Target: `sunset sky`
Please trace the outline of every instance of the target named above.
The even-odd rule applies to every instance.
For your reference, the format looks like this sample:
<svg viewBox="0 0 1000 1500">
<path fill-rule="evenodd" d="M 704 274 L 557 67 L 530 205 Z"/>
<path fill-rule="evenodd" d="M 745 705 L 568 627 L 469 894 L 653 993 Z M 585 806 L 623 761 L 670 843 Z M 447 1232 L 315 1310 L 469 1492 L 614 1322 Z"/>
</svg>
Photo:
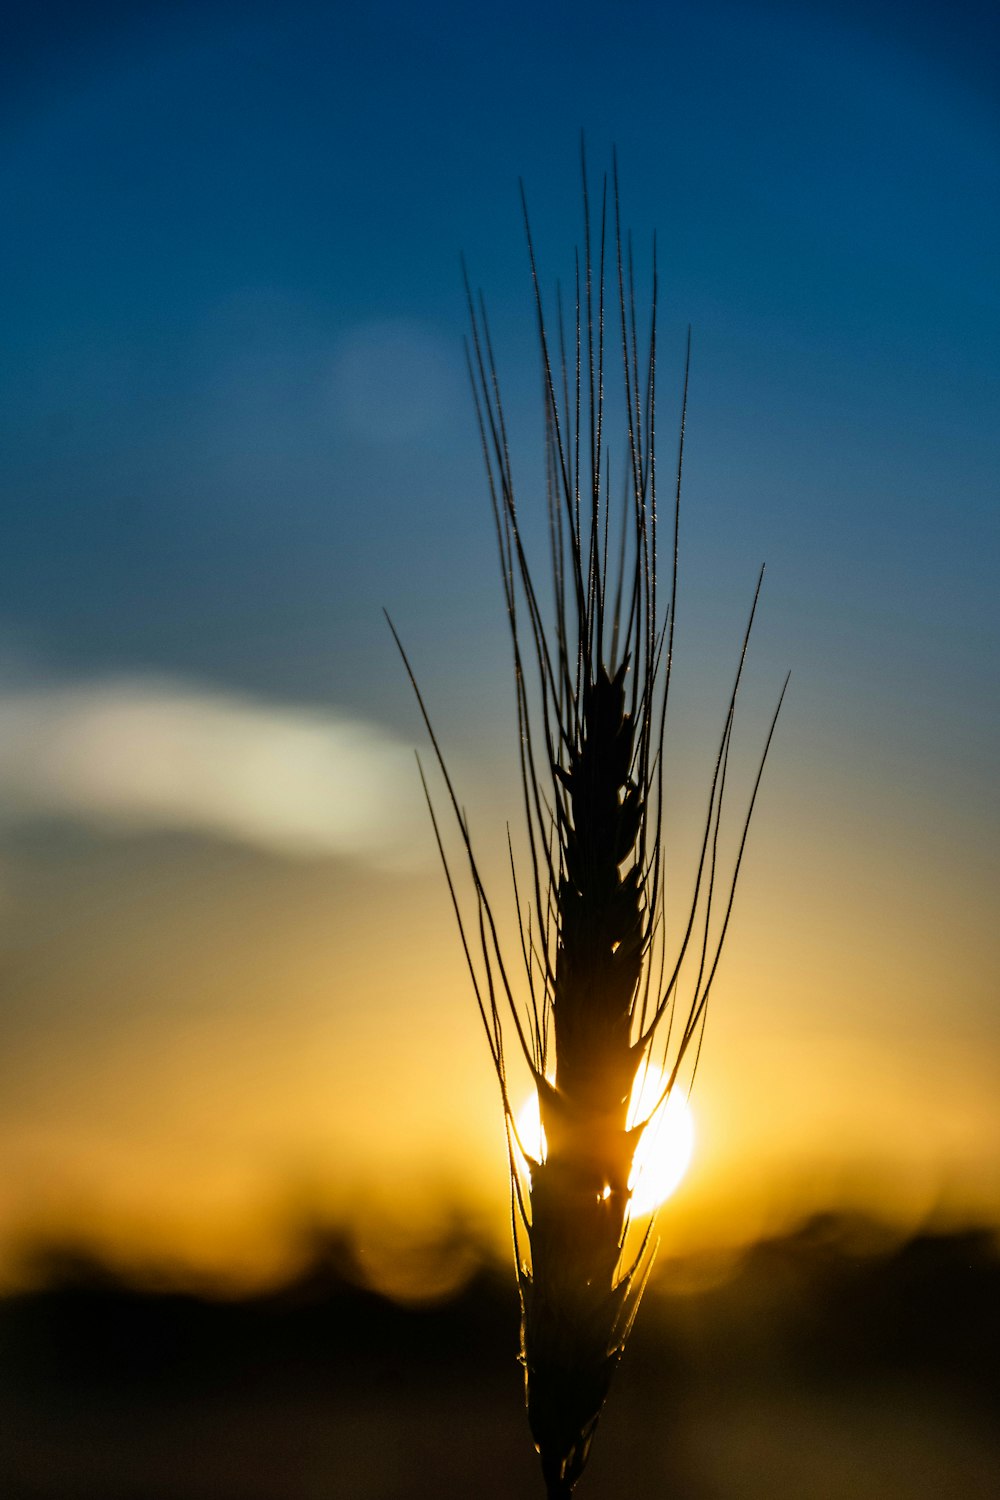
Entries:
<svg viewBox="0 0 1000 1500">
<path fill-rule="evenodd" d="M 504 894 L 505 821 L 519 816 L 511 671 L 486 488 L 465 375 L 461 254 L 489 305 L 525 496 L 539 498 L 538 367 L 517 182 L 523 176 L 546 287 L 569 280 L 581 226 L 577 141 L 583 127 L 595 179 L 618 150 L 625 213 L 642 262 L 657 230 L 663 300 L 659 340 L 661 449 L 672 463 L 687 325 L 693 337 L 669 780 L 672 868 L 682 896 L 755 575 L 768 564 L 736 746 L 742 796 L 785 670 L 793 677 L 757 811 L 694 1094 L 695 1160 L 659 1223 L 667 1247 L 724 1244 L 821 1207 L 864 1206 L 907 1228 L 930 1219 L 1000 1221 L 1000 983 L 997 857 L 1000 129 L 998 26 L 989 4 L 780 3 L 471 5 L 154 3 L 21 6 L 0 55 L 0 484 L 0 1282 L 16 1279 L 31 1239 L 72 1236 L 122 1255 L 249 1277 L 279 1269 L 295 1225 L 323 1215 L 353 1224 L 376 1277 L 392 1277 L 403 1240 L 466 1219 L 502 1244 L 506 1187 L 500 1113 L 412 755 L 427 739 L 381 611 L 386 605 L 408 646 L 489 871 Z"/>
</svg>

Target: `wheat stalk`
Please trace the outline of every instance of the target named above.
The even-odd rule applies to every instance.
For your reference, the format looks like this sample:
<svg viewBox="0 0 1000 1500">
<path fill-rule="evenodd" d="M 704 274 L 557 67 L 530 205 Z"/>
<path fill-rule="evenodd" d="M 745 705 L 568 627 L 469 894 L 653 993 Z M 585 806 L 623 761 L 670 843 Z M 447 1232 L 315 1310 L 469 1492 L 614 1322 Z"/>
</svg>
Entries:
<svg viewBox="0 0 1000 1500">
<path fill-rule="evenodd" d="M 648 333 L 639 341 L 632 242 L 622 235 L 616 163 L 610 205 L 607 178 L 594 216 L 582 149 L 584 252 L 576 258 L 573 320 L 559 302 L 555 351 L 543 303 L 523 187 L 521 191 L 542 365 L 550 548 L 548 593 L 543 597 L 527 555 L 518 512 L 500 385 L 484 303 L 466 285 L 470 322 L 469 369 L 489 485 L 513 655 L 528 862 L 519 881 L 511 845 L 522 995 L 518 995 L 459 801 L 409 661 L 391 624 L 428 729 L 460 833 L 475 899 L 475 918 L 465 919 L 427 784 L 421 775 L 473 986 L 500 1088 L 507 1132 L 515 1254 L 522 1309 L 521 1347 L 528 1415 L 550 1499 L 569 1496 L 584 1466 L 610 1381 L 635 1316 L 654 1252 L 650 1225 L 635 1254 L 626 1257 L 630 1176 L 636 1147 L 648 1119 L 628 1128 L 629 1099 L 638 1071 L 654 1060 L 664 1076 L 661 1105 L 675 1087 L 693 1082 L 709 998 L 725 939 L 753 807 L 784 691 L 773 714 L 729 876 L 717 879 L 718 841 L 737 696 L 763 571 L 757 585 L 714 762 L 695 878 L 679 944 L 669 956 L 665 937 L 663 833 L 664 738 L 673 659 L 681 485 L 690 357 L 689 333 L 673 494 L 670 583 L 665 604 L 657 590 L 656 387 L 657 272 L 654 242 Z M 606 434 L 605 363 L 608 315 L 613 315 L 620 373 L 626 476 L 620 501 L 613 502 Z M 546 1150 L 535 1160 L 518 1137 L 508 1083 L 506 1044 L 521 1053 L 537 1092 Z M 697 972 L 685 1003 L 679 999 L 685 961 Z"/>
</svg>

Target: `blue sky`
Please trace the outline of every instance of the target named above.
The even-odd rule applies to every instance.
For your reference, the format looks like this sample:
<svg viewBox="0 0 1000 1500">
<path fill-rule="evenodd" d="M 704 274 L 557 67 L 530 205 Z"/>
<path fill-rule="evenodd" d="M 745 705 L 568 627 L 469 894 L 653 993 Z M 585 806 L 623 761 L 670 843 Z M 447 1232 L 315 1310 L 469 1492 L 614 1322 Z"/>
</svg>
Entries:
<svg viewBox="0 0 1000 1500">
<path fill-rule="evenodd" d="M 473 16 L 466 7 L 140 6 L 51 9 L 13 49 L 1 164 L 9 227 L 4 253 L 5 469 L 18 497 L 2 595 L 8 629 L 78 667 L 112 659 L 253 674 L 221 638 L 215 664 L 201 622 L 249 601 L 296 654 L 295 632 L 356 625 L 368 591 L 395 597 L 405 560 L 379 547 L 382 517 L 422 556 L 465 546 L 479 488 L 461 365 L 460 249 L 499 318 L 516 329 L 512 367 L 527 365 L 526 275 L 514 182 L 524 175 L 545 263 L 564 276 L 578 228 L 576 134 L 585 126 L 598 172 L 618 144 L 628 213 L 643 244 L 659 229 L 670 329 L 695 326 L 695 409 L 705 485 L 725 490 L 755 536 L 764 510 L 795 571 L 818 551 L 883 573 L 887 593 L 934 592 L 943 568 L 964 576 L 951 610 L 982 602 L 995 476 L 996 101 L 988 91 L 986 9 L 911 10 L 902 28 L 876 8 L 620 7 L 613 24 L 603 8 L 519 8 Z M 339 343 L 360 325 L 403 323 L 384 351 L 391 366 L 408 327 L 436 352 L 443 404 L 419 435 L 386 410 L 387 443 L 338 426 L 329 385 Z M 260 664 L 272 691 L 292 663 Z"/>
</svg>

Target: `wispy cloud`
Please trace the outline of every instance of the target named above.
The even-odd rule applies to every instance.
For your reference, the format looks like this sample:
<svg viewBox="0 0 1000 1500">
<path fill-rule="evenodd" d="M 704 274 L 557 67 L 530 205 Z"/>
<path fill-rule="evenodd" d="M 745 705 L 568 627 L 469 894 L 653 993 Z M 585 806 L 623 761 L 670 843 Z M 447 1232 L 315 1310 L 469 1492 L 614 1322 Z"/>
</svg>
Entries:
<svg viewBox="0 0 1000 1500">
<path fill-rule="evenodd" d="M 382 729 L 350 715 L 271 704 L 175 681 L 145 678 L 114 678 L 86 683 L 17 685 L 0 692 L 0 820 L 64 817 L 109 831 L 191 830 L 233 839 L 291 857 L 350 856 L 381 864 L 409 861 L 425 842 L 412 750 Z"/>
</svg>

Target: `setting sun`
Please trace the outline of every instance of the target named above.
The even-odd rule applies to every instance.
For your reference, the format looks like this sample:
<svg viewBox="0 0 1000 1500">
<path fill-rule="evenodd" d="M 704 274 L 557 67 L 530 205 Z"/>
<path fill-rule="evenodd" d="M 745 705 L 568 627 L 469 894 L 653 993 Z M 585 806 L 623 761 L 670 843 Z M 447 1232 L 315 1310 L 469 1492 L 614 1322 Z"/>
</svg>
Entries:
<svg viewBox="0 0 1000 1500">
<path fill-rule="evenodd" d="M 629 1129 L 651 1115 L 638 1147 L 629 1180 L 631 1213 L 636 1216 L 649 1215 L 676 1190 L 690 1164 L 694 1142 L 694 1125 L 689 1103 L 681 1090 L 676 1090 L 654 1111 L 665 1083 L 659 1069 L 652 1065 L 641 1070 L 633 1087 L 627 1118 Z M 518 1112 L 516 1122 L 517 1136 L 524 1154 L 535 1159 L 544 1159 L 546 1147 L 541 1125 L 537 1095 L 533 1091 Z"/>
<path fill-rule="evenodd" d="M 694 1124 L 689 1104 L 683 1091 L 677 1086 L 652 1115 L 637 1148 L 629 1181 L 631 1209 L 634 1215 L 650 1214 L 676 1190 L 690 1164 L 694 1143 Z M 664 1087 L 664 1080 L 659 1069 L 652 1065 L 640 1071 L 633 1088 L 627 1120 L 630 1127 L 642 1121 L 656 1108 Z"/>
</svg>

